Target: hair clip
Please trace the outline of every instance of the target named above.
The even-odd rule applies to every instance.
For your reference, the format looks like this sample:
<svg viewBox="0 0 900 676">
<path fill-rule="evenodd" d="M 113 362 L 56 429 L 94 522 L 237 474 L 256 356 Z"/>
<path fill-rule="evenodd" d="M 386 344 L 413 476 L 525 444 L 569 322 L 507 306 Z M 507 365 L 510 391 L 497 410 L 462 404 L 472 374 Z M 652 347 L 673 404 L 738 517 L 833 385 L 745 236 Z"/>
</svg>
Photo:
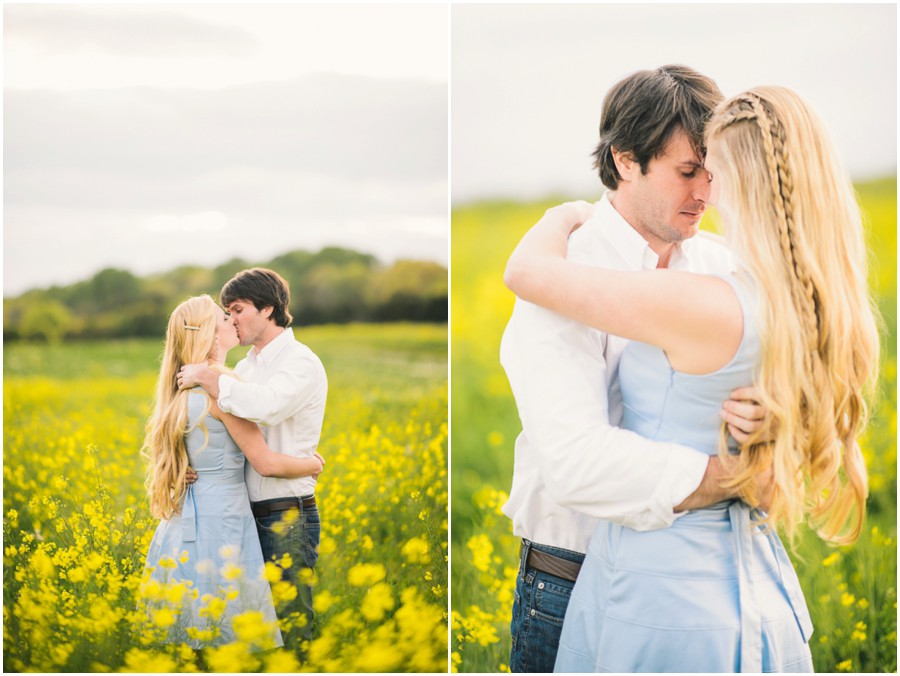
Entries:
<svg viewBox="0 0 900 676">
<path fill-rule="evenodd" d="M 201 327 L 184 324 L 184 327 L 186 330 L 199 331 Z"/>
</svg>

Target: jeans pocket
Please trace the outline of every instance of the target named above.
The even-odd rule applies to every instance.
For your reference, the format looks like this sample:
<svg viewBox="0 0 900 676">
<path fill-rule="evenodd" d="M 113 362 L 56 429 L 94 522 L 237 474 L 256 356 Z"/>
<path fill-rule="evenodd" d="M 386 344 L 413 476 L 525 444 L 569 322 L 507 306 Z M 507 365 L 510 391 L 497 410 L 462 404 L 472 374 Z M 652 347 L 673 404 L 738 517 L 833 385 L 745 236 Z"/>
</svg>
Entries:
<svg viewBox="0 0 900 676">
<path fill-rule="evenodd" d="M 549 623 L 560 626 L 562 625 L 571 595 L 574 583 L 568 582 L 547 574 L 540 573 L 536 577 L 534 583 L 534 601 L 533 605 L 536 616 Z"/>
<path fill-rule="evenodd" d="M 510 670 L 514 672 L 552 672 L 556 657 L 564 618 L 573 584 L 549 574 L 529 572 L 526 576 L 518 576 L 511 624 L 512 644 Z"/>
</svg>

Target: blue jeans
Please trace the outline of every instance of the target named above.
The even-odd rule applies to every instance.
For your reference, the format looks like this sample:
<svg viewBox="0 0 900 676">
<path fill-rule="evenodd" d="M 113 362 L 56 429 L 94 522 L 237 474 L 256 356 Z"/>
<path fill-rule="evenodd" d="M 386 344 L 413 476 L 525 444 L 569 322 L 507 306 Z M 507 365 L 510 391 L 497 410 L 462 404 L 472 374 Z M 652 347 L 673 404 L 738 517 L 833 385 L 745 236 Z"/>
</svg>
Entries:
<svg viewBox="0 0 900 676">
<path fill-rule="evenodd" d="M 295 520 L 298 511 L 292 510 L 275 512 L 265 517 L 256 517 L 256 524 L 264 560 L 280 562 L 284 554 L 289 554 L 292 560 L 291 567 L 282 571 L 282 579 L 293 583 L 297 589 L 297 597 L 278 610 L 278 614 L 283 617 L 296 612 L 307 618 L 301 627 L 302 620 L 294 622 L 295 626 L 284 636 L 285 646 L 299 651 L 302 647 L 302 641 L 312 639 L 313 622 L 312 587 L 299 581 L 300 570 L 304 568 L 313 569 L 317 563 L 320 537 L 320 519 L 317 507 L 303 509 Z M 291 518 L 281 534 L 276 531 L 275 526 L 290 513 Z M 252 504 L 257 505 L 273 501 L 260 501 Z"/>
<path fill-rule="evenodd" d="M 558 548 L 536 544 L 524 539 L 520 558 L 519 573 L 517 577 L 511 624 L 512 646 L 510 660 L 510 671 L 515 673 L 534 672 L 548 673 L 553 671 L 559 644 L 563 621 L 572 591 L 574 582 L 531 568 L 526 568 L 525 562 L 531 548 L 579 563 L 584 561 L 584 554 Z"/>
</svg>

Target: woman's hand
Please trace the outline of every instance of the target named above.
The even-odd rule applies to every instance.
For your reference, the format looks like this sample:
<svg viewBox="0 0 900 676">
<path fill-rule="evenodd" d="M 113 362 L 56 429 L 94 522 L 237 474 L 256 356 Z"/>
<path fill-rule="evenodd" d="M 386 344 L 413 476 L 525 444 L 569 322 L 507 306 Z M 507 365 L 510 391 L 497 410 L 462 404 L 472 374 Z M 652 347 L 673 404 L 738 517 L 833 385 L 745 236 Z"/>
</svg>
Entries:
<svg viewBox="0 0 900 676">
<path fill-rule="evenodd" d="M 576 201 L 562 204 L 548 209 L 540 220 L 527 232 L 510 257 L 504 276 L 504 281 L 509 289 L 521 297 L 528 283 L 535 281 L 535 275 L 541 275 L 544 265 L 556 259 L 561 260 L 566 258 L 568 236 L 593 216 L 594 205 L 584 201 Z"/>
<path fill-rule="evenodd" d="M 567 237 L 592 217 L 595 209 L 594 205 L 583 200 L 571 201 L 549 208 L 535 227 L 543 227 L 560 232 Z"/>
<path fill-rule="evenodd" d="M 740 443 L 744 443 L 748 438 L 762 427 L 767 417 L 767 411 L 759 402 L 759 396 L 755 387 L 743 387 L 731 392 L 730 399 L 725 401 L 719 415 L 725 422 L 732 437 Z M 767 441 L 774 441 L 773 437 Z"/>
</svg>

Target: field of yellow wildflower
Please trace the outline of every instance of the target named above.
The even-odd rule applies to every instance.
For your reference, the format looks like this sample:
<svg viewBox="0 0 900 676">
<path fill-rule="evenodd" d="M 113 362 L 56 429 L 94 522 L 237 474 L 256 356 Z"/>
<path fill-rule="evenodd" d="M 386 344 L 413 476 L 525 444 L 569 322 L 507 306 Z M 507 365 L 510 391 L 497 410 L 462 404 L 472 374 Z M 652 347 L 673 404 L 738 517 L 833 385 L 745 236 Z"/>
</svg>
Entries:
<svg viewBox="0 0 900 676">
<path fill-rule="evenodd" d="M 143 426 L 151 407 L 161 342 L 127 341 L 54 345 L 4 345 L 3 586 L 4 671 L 106 671 L 445 672 L 447 668 L 447 325 L 314 326 L 296 332 L 321 358 L 329 376 L 329 397 L 320 450 L 328 462 L 317 489 L 322 523 L 320 558 L 312 581 L 317 615 L 315 637 L 304 657 L 293 646 L 266 651 L 258 615 L 248 612 L 234 620 L 237 643 L 196 651 L 185 645 L 158 645 L 153 635 L 175 622 L 183 590 L 140 585 L 144 560 L 156 523 L 149 517 L 143 488 L 144 470 L 139 455 Z M 277 606 L 297 593 L 288 583 L 276 582 L 272 587 Z M 214 621 L 228 597 L 206 603 L 205 612 Z M 138 609 L 148 602 L 154 612 Z"/>
<path fill-rule="evenodd" d="M 452 520 L 451 549 L 452 571 L 451 651 L 452 670 L 462 672 L 494 672 L 507 670 L 510 643 L 509 627 L 519 542 L 512 536 L 510 521 L 499 512 L 510 486 L 513 463 L 513 443 L 521 428 L 509 386 L 498 359 L 500 338 L 513 307 L 513 296 L 502 284 L 502 272 L 509 254 L 524 231 L 541 217 L 545 209 L 566 199 L 559 198 L 537 203 L 488 202 L 457 207 L 452 214 L 452 307 L 451 324 L 452 422 Z M 897 550 L 896 509 L 897 422 L 896 409 L 896 178 L 856 186 L 869 224 L 869 242 L 873 255 L 870 284 L 877 295 L 884 322 L 880 399 L 862 444 L 870 473 L 869 515 L 864 535 L 854 546 L 832 549 L 807 532 L 792 556 L 816 626 L 811 645 L 817 672 L 896 672 L 896 560 Z"/>
</svg>

